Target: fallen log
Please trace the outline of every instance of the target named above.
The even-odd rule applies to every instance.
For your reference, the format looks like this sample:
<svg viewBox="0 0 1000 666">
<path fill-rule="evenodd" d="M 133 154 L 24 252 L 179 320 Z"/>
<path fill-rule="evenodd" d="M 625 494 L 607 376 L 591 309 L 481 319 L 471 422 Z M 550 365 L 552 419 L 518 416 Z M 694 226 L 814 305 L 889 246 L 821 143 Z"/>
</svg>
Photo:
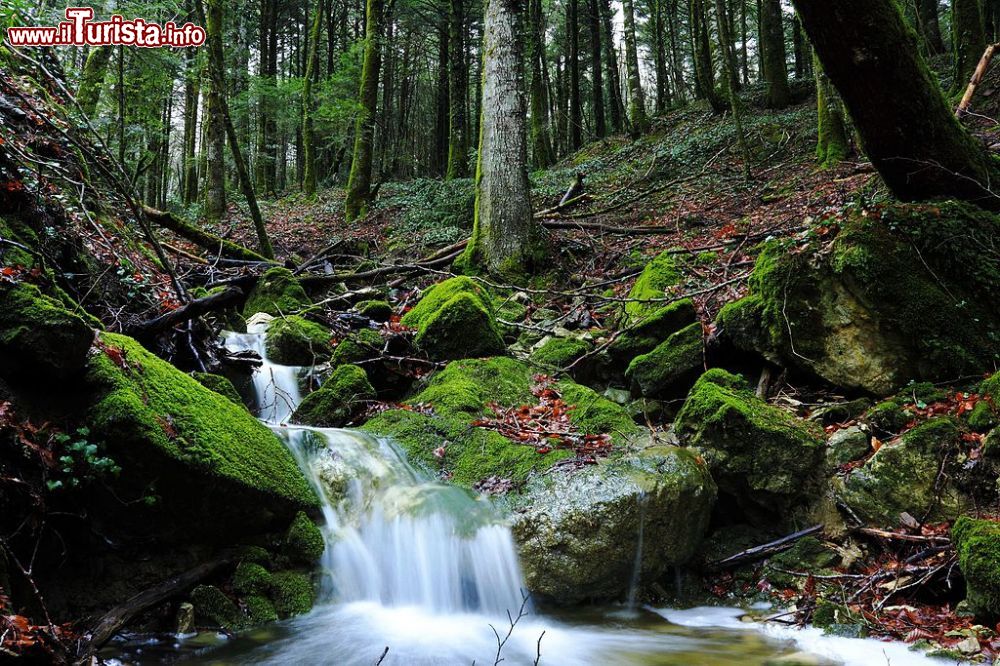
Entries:
<svg viewBox="0 0 1000 666">
<path fill-rule="evenodd" d="M 964 94 L 956 110 L 956 117 L 961 118 L 968 110 L 977 89 L 981 83 L 994 56 L 996 51 L 1000 44 L 995 43 L 988 46 L 981 58 L 971 78 Z"/>
<path fill-rule="evenodd" d="M 200 299 L 193 300 L 178 308 L 151 319 L 130 327 L 128 332 L 132 335 L 137 337 L 153 335 L 167 330 L 177 325 L 198 317 L 209 312 L 224 308 L 237 302 L 243 297 L 244 291 L 238 287 L 232 286 L 221 291 Z"/>
<path fill-rule="evenodd" d="M 178 218 L 171 213 L 155 209 L 144 205 L 142 209 L 147 218 L 154 223 L 171 231 L 191 242 L 209 251 L 222 256 L 251 261 L 274 263 L 273 261 L 249 249 L 198 228 L 190 223 Z"/>
<path fill-rule="evenodd" d="M 158 585 L 139 593 L 112 609 L 96 620 L 93 625 L 82 634 L 74 663 L 80 665 L 89 663 L 94 654 L 130 620 L 138 614 L 182 592 L 206 578 L 224 565 L 232 563 L 234 559 L 233 554 L 226 554 L 212 561 L 204 563 L 164 581 Z"/>
<path fill-rule="evenodd" d="M 760 560 L 788 549 L 798 540 L 807 536 L 821 532 L 824 527 L 822 523 L 785 536 L 776 540 L 744 550 L 718 561 L 711 563 L 708 567 L 710 572 L 733 567 L 743 564 Z"/>
</svg>

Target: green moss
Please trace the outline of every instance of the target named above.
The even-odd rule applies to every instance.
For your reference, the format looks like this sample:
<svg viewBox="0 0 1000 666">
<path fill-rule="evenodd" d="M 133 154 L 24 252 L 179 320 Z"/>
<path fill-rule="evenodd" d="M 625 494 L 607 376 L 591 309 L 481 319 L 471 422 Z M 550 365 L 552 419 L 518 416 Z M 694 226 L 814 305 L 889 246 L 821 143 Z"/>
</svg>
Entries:
<svg viewBox="0 0 1000 666">
<path fill-rule="evenodd" d="M 1000 425 L 1000 419 L 998 419 L 997 411 L 986 401 L 979 401 L 975 406 L 967 415 L 966 421 L 970 429 L 979 433 L 985 433 Z"/>
<path fill-rule="evenodd" d="M 872 409 L 868 411 L 864 418 L 882 436 L 898 433 L 912 420 L 913 414 L 902 408 L 897 400 L 886 400 L 875 405 Z"/>
<path fill-rule="evenodd" d="M 469 359 L 452 362 L 433 376 L 427 388 L 408 401 L 412 404 L 425 404 L 433 406 L 437 413 L 449 415 L 461 413 L 467 416 L 479 416 L 489 402 L 509 406 L 532 403 L 536 401 L 531 392 L 532 372 L 530 366 L 506 357 L 495 357 L 486 359 Z"/>
<path fill-rule="evenodd" d="M 295 571 L 284 571 L 273 574 L 270 592 L 270 598 L 278 615 L 282 619 L 309 612 L 315 602 L 316 592 L 313 584 L 308 574 Z"/>
<path fill-rule="evenodd" d="M 248 595 L 266 592 L 270 587 L 272 578 L 270 572 L 259 564 L 243 561 L 237 566 L 232 579 L 232 586 L 234 591 L 240 595 Z"/>
<path fill-rule="evenodd" d="M 279 617 L 273 604 L 267 597 L 260 594 L 253 594 L 246 597 L 244 601 L 250 624 L 255 626 L 269 623 L 277 621 Z"/>
<path fill-rule="evenodd" d="M 238 492 L 264 503 L 263 510 L 315 507 L 318 501 L 289 452 L 276 436 L 242 407 L 212 391 L 142 348 L 134 339 L 106 332 L 100 336 L 109 352 L 92 355 L 87 370 L 87 382 L 95 399 L 87 417 L 95 436 L 106 440 L 125 471 L 138 479 L 147 474 L 158 481 L 161 494 L 169 483 L 177 483 L 176 491 L 187 494 L 189 484 L 202 489 L 191 502 Z M 227 514 L 223 505 L 211 508 L 222 521 Z M 169 474 L 172 469 L 182 476 L 174 480 Z M 233 506 L 234 511 L 251 509 Z M 212 479 L 211 489 L 203 488 Z M 199 518 L 208 521 L 209 514 Z"/>
<path fill-rule="evenodd" d="M 311 302 L 298 280 L 288 268 L 276 267 L 270 269 L 262 275 L 248 297 L 243 309 L 244 316 L 248 318 L 259 311 L 278 317 L 300 312 L 310 306 Z"/>
<path fill-rule="evenodd" d="M 626 377 L 632 385 L 634 391 L 646 397 L 665 395 L 683 394 L 704 366 L 704 353 L 701 323 L 694 323 L 670 336 L 653 350 L 632 360 L 626 371 Z"/>
<path fill-rule="evenodd" d="M 226 377 L 214 373 L 194 372 L 191 376 L 203 386 L 239 405 L 244 405 L 243 401 L 232 382 Z"/>
<path fill-rule="evenodd" d="M 416 305 L 401 318 L 401 323 L 405 326 L 418 329 L 423 325 L 448 302 L 460 294 L 470 294 L 479 299 L 484 309 L 492 309 L 493 300 L 487 289 L 474 279 L 463 276 L 459 276 L 442 281 L 425 291 Z"/>
<path fill-rule="evenodd" d="M 285 537 L 282 552 L 294 562 L 306 565 L 311 565 L 317 562 L 322 555 L 325 547 L 323 536 L 320 530 L 304 512 L 299 512 L 289 527 Z"/>
<path fill-rule="evenodd" d="M 616 362 L 626 364 L 637 356 L 650 352 L 671 335 L 697 321 L 694 305 L 692 299 L 684 299 L 675 303 L 659 308 L 622 332 L 614 342 L 609 346 L 608 351 Z"/>
<path fill-rule="evenodd" d="M 201 624 L 208 624 L 228 630 L 239 630 L 245 626 L 245 620 L 235 603 L 215 586 L 205 585 L 199 585 L 192 590 L 191 600 L 195 608 L 197 622 Z"/>
<path fill-rule="evenodd" d="M 260 565 L 266 568 L 271 566 L 273 558 L 270 552 L 263 547 L 252 545 L 244 545 L 239 548 L 238 554 L 241 562 L 246 562 Z"/>
<path fill-rule="evenodd" d="M 996 402 L 998 407 L 1000 407 L 1000 371 L 982 382 L 979 387 L 979 395 L 991 398 Z"/>
<path fill-rule="evenodd" d="M 417 347 L 436 359 L 448 359 L 471 358 L 504 354 L 505 348 L 502 337 L 491 314 L 484 306 L 482 300 L 469 293 L 459 293 L 431 314 L 423 318 L 414 341 Z"/>
<path fill-rule="evenodd" d="M 304 366 L 314 365 L 326 357 L 330 349 L 331 332 L 325 327 L 296 315 L 290 315 L 272 320 L 268 327 L 268 333 L 266 339 L 266 353 L 270 361 L 284 365 Z"/>
<path fill-rule="evenodd" d="M 380 322 L 386 322 L 392 317 L 393 311 L 392 307 L 386 300 L 365 300 L 356 304 L 355 308 L 358 313 L 375 321 Z"/>
<path fill-rule="evenodd" d="M 16 220 L 0 217 L 0 238 L 17 242 L 26 247 L 38 247 L 38 239 L 36 233 Z M 0 265 L 7 266 L 18 266 L 29 269 L 35 266 L 35 257 L 31 253 L 12 245 L 0 244 Z"/>
<path fill-rule="evenodd" d="M 815 537 L 808 536 L 799 540 L 790 548 L 770 558 L 767 568 L 767 579 L 774 585 L 782 589 L 793 588 L 805 583 L 806 578 L 787 573 L 789 571 L 800 573 L 825 574 L 840 562 L 840 557 L 836 551 Z"/>
<path fill-rule="evenodd" d="M 557 369 L 563 369 L 590 351 L 591 347 L 589 343 L 579 339 L 552 337 L 531 354 L 531 360 L 535 363 Z"/>
<path fill-rule="evenodd" d="M 666 290 L 680 282 L 681 274 L 672 255 L 668 252 L 663 252 L 647 264 L 633 286 L 628 295 L 629 302 L 625 304 L 625 312 L 630 322 L 635 322 L 654 313 L 663 306 L 661 302 L 654 301 L 666 298 Z M 655 302 L 641 302 L 648 299 Z"/>
<path fill-rule="evenodd" d="M 22 282 L 12 285 L 0 285 L 0 371 L 29 379 L 37 379 L 62 381 L 80 374 L 86 363 L 87 353 L 94 339 L 94 331 L 84 318 L 66 309 L 63 304 L 44 294 L 34 285 Z"/>
<path fill-rule="evenodd" d="M 702 449 L 720 489 L 735 496 L 747 510 L 780 511 L 810 498 L 818 491 L 819 475 L 824 457 L 822 430 L 814 424 L 797 420 L 794 416 L 757 398 L 742 378 L 714 368 L 707 372 L 696 382 L 675 421 L 675 429 L 682 441 Z"/>
<path fill-rule="evenodd" d="M 330 365 L 334 367 L 342 365 L 355 364 L 375 358 L 379 356 L 384 346 L 384 341 L 377 330 L 365 328 L 352 333 L 352 337 L 346 338 L 337 344 L 330 359 Z"/>
<path fill-rule="evenodd" d="M 904 434 L 898 442 L 886 443 L 861 467 L 852 472 L 838 492 L 842 501 L 862 519 L 893 527 L 898 524 L 900 513 L 907 512 L 914 516 L 945 520 L 955 517 L 966 504 L 950 485 L 939 483 L 942 458 L 956 445 L 960 432 L 951 418 L 938 418 L 926 422 Z"/>
<path fill-rule="evenodd" d="M 603 397 L 588 387 L 569 381 L 560 381 L 556 387 L 564 401 L 573 407 L 569 412 L 570 422 L 581 432 L 587 434 L 611 434 L 617 443 L 625 439 L 638 433 L 640 429 L 635 423 L 623 407 Z"/>
<path fill-rule="evenodd" d="M 320 388 L 307 395 L 293 414 L 292 421 L 299 424 L 323 427 L 343 427 L 364 406 L 365 402 L 375 400 L 375 391 L 369 382 L 365 370 L 355 365 L 342 365 L 337 367 Z"/>
<path fill-rule="evenodd" d="M 977 618 L 991 622 L 1000 617 L 1000 523 L 988 520 L 975 519 L 968 516 L 962 516 L 953 524 L 952 537 L 957 549 L 960 567 L 966 580 L 967 596 L 966 600 Z"/>
</svg>

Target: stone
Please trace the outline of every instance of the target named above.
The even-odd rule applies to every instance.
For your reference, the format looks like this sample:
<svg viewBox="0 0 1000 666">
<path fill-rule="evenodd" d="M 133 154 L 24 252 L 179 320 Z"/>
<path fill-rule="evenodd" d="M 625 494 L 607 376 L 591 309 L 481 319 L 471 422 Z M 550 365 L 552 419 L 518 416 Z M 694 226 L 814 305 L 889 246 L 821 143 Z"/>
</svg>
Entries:
<svg viewBox="0 0 1000 666">
<path fill-rule="evenodd" d="M 266 340 L 266 353 L 269 360 L 274 363 L 292 366 L 308 366 L 315 365 L 329 357 L 332 333 L 325 326 L 296 315 L 290 315 L 283 317 L 275 317 L 268 326 Z"/>
<path fill-rule="evenodd" d="M 995 622 L 1000 616 L 1000 523 L 990 520 L 977 519 L 967 516 L 961 516 L 952 527 L 952 538 L 959 556 L 959 564 L 966 582 L 966 603 L 977 619 L 989 623 Z"/>
<path fill-rule="evenodd" d="M 375 399 L 376 394 L 363 369 L 355 365 L 341 365 L 336 368 L 328 379 L 317 389 L 306 396 L 291 417 L 292 423 L 321 427 L 342 427 L 348 424 L 355 415 L 364 409 L 365 404 Z"/>
<path fill-rule="evenodd" d="M 861 458 L 870 451 L 869 435 L 860 426 L 849 426 L 833 433 L 828 440 L 826 457 L 828 466 L 837 467 Z"/>
<path fill-rule="evenodd" d="M 265 272 L 251 291 L 244 305 L 243 312 L 244 317 L 248 318 L 259 312 L 279 317 L 295 314 L 309 308 L 312 304 L 297 278 L 293 275 L 291 271 L 283 267 L 274 267 Z"/>
<path fill-rule="evenodd" d="M 704 367 L 704 353 L 701 324 L 695 323 L 669 336 L 652 351 L 633 359 L 626 370 L 626 377 L 632 386 L 633 393 L 647 397 L 670 397 L 685 394 Z"/>
</svg>

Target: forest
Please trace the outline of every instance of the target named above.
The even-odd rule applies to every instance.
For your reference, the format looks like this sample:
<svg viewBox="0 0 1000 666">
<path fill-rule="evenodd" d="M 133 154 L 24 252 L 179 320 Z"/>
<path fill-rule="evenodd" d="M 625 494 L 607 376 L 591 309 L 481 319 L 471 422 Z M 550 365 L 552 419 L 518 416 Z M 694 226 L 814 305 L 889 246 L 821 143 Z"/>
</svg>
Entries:
<svg viewBox="0 0 1000 666">
<path fill-rule="evenodd" d="M 1000 192 L 1000 0 L 117 0 L 71 8 L 46 0 L 0 0 L 0 662 L 52 664 L 526 664 L 661 666 L 995 663 L 1000 656 Z"/>
</svg>

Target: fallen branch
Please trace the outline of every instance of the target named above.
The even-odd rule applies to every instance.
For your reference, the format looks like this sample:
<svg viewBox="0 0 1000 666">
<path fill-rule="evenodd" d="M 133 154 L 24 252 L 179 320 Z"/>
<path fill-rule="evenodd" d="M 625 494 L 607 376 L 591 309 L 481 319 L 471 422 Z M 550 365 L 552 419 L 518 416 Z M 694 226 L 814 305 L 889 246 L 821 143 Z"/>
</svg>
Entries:
<svg viewBox="0 0 1000 666">
<path fill-rule="evenodd" d="M 961 118 L 967 111 L 978 87 L 981 83 L 992 60 L 996 51 L 1000 44 L 995 43 L 988 46 L 981 58 L 972 76 L 965 92 L 956 110 L 956 117 Z"/>
<path fill-rule="evenodd" d="M 144 336 L 153 335 L 169 329 L 179 324 L 196 318 L 206 313 L 226 307 L 240 300 L 244 294 L 243 290 L 237 287 L 230 287 L 224 290 L 206 297 L 190 301 L 185 305 L 154 318 L 130 327 L 129 333 L 134 336 Z"/>
<path fill-rule="evenodd" d="M 191 242 L 209 251 L 222 256 L 251 261 L 272 262 L 258 253 L 198 228 L 192 224 L 178 218 L 171 213 L 155 209 L 144 205 L 142 210 L 151 221 L 173 232 Z"/>
<path fill-rule="evenodd" d="M 905 541 L 921 543 L 930 543 L 947 544 L 952 541 L 947 537 L 939 536 L 934 536 L 912 535 L 903 533 L 899 533 L 873 528 L 862 527 L 857 529 L 856 531 L 864 534 L 890 540 Z"/>
<path fill-rule="evenodd" d="M 802 538 L 822 531 L 825 525 L 819 524 L 785 536 L 779 539 L 744 550 L 709 565 L 709 570 L 716 570 L 734 567 L 745 563 L 757 561 L 788 549 L 797 541 Z"/>
</svg>

